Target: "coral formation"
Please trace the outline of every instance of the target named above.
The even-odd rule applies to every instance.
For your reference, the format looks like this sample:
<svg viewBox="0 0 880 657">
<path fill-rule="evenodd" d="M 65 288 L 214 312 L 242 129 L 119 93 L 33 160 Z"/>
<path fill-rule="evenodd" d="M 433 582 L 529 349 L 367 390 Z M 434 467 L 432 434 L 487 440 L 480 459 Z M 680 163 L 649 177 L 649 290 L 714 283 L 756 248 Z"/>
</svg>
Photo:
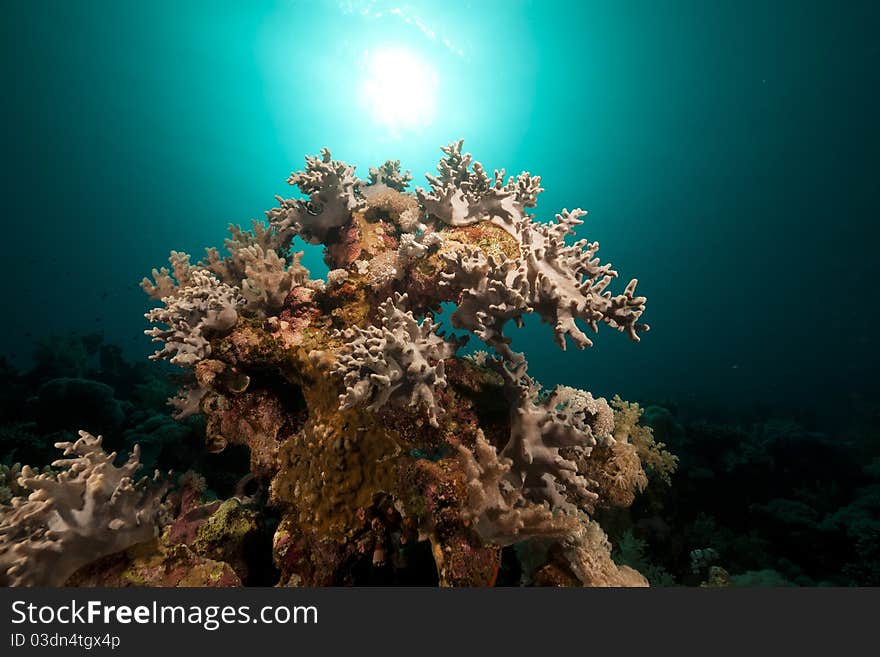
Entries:
<svg viewBox="0 0 880 657">
<path fill-rule="evenodd" d="M 156 342 L 164 342 L 164 347 L 150 356 L 155 359 L 167 359 L 175 365 L 192 366 L 211 354 L 210 337 L 227 333 L 234 327 L 238 319 L 238 310 L 242 303 L 240 291 L 222 282 L 205 270 L 198 269 L 189 273 L 182 279 L 178 279 L 180 285 L 161 298 L 165 305 L 150 311 L 146 316 L 152 324 L 165 324 L 165 329 L 155 326 L 147 332 Z M 156 284 L 153 290 L 168 283 L 163 281 Z M 150 285 L 146 281 L 143 285 L 146 291 Z"/>
<path fill-rule="evenodd" d="M 573 537 L 587 516 L 608 535 L 614 563 L 638 570 L 652 586 L 876 585 L 880 580 L 880 463 L 877 406 L 868 404 L 853 416 L 854 425 L 829 427 L 829 434 L 808 431 L 789 420 L 766 422 L 764 413 L 783 414 L 778 407 L 747 418 L 736 408 L 728 426 L 697 421 L 707 412 L 667 400 L 639 406 L 609 399 L 610 415 L 599 398 L 564 386 L 538 391 L 537 407 L 555 390 L 572 414 L 585 413 L 596 443 L 584 459 L 559 447 L 597 496 L 586 517 L 529 502 L 510 479 L 512 461 L 500 455 L 510 438 L 510 392 L 492 354 L 480 350 L 444 359 L 445 387 L 433 391 L 440 413 L 436 429 L 427 422 L 427 408 L 393 407 L 373 413 L 360 404 L 340 414 L 341 380 L 330 373 L 341 345 L 322 334 L 311 344 L 308 329 L 375 324 L 344 303 L 321 305 L 324 293 L 358 295 L 357 277 L 341 266 L 340 289 L 326 291 L 296 286 L 278 316 L 248 316 L 194 369 L 188 383 L 164 360 L 124 361 L 117 347 L 90 333 L 37 341 L 33 367 L 20 372 L 0 358 L 4 386 L 0 398 L 0 514 L 34 491 L 21 485 L 21 463 L 46 464 L 55 459 L 55 444 L 79 426 L 95 434 L 109 426 L 101 447 L 124 454 L 138 443 L 143 470 L 188 472 L 166 499 L 170 523 L 154 538 L 84 565 L 66 580 L 66 586 L 208 586 L 324 584 L 412 584 L 581 585 L 573 567 Z M 413 316 L 420 318 L 436 279 L 427 265 L 440 257 L 441 242 L 403 268 L 392 287 L 407 290 Z M 452 248 L 461 240 L 506 257 L 511 244 L 507 231 L 484 225 L 442 231 Z M 193 387 L 193 417 L 174 421 L 165 402 L 180 384 Z M 293 379 L 288 364 L 303 362 L 318 342 L 324 344 L 326 369 L 297 369 L 316 378 Z M 362 225 L 372 241 L 387 212 L 366 208 Z M 628 502 L 643 469 L 649 484 L 627 509 L 614 504 Z M 375 240 L 362 252 L 379 255 L 394 247 Z M 369 299 L 373 309 L 393 294 L 385 292 Z M 276 336 L 286 345 L 277 355 L 271 352 Z M 338 308 L 339 323 L 320 318 Z M 607 545 L 601 540 L 591 544 L 603 555 Z M 670 487 L 664 475 L 678 467 Z M 348 429 L 333 423 L 340 417 L 349 422 Z M 58 475 L 47 465 L 39 474 Z"/>
<path fill-rule="evenodd" d="M 369 185 L 383 185 L 396 191 L 403 192 L 412 180 L 412 176 L 409 170 L 402 172 L 399 160 L 388 160 L 377 168 L 370 167 L 369 172 Z"/>
<path fill-rule="evenodd" d="M 417 194 L 429 215 L 450 226 L 466 226 L 488 221 L 497 225 L 512 235 L 520 247 L 517 256 L 500 260 L 487 253 L 466 248 L 446 257 L 450 271 L 444 277 L 448 286 L 460 290 L 462 300 L 452 319 L 454 325 L 474 332 L 496 349 L 506 342 L 500 329 L 510 319 L 520 322 L 523 314 L 535 312 L 552 325 L 557 343 L 564 349 L 567 334 L 580 349 L 593 344 L 577 325 L 576 320 L 581 320 L 595 332 L 600 321 L 627 333 L 633 341 L 639 339 L 637 333 L 649 329 L 638 321 L 644 309 L 645 298 L 635 296 L 636 278 L 629 283 L 622 294 L 613 297 L 605 290 L 618 273 L 597 259 L 598 243 L 580 240 L 570 245 L 565 244 L 566 237 L 574 234 L 585 212 L 579 209 L 557 213 L 555 222 L 543 223 L 534 221 L 525 211 L 535 206 L 540 192 L 540 178 L 524 172 L 504 183 L 504 170 L 496 171 L 492 180 L 479 162 L 474 162 L 470 154 L 461 154 L 461 140 L 442 149 L 446 156 L 438 165 L 439 176 L 428 176 L 431 192 L 418 189 Z"/>
<path fill-rule="evenodd" d="M 630 505 L 648 481 L 645 468 L 667 479 L 676 462 L 639 424 L 639 408 L 563 385 L 546 389 L 527 374 L 526 355 L 512 351 L 507 325 L 532 313 L 551 325 L 556 345 L 592 346 L 587 333 L 605 324 L 638 342 L 646 299 L 635 294 L 635 278 L 616 296 L 608 289 L 618 273 L 597 259 L 598 243 L 574 237 L 585 212 L 564 210 L 545 223 L 528 214 L 542 191 L 540 178 L 525 172 L 505 180 L 504 170 L 490 175 L 458 142 L 445 146 L 436 176 L 428 176 L 429 190 L 406 191 L 412 177 L 393 160 L 371 169 L 367 181 L 325 149 L 287 179 L 303 197 L 283 199 L 249 230 L 231 225 L 225 255 L 210 247 L 200 262 L 179 251 L 140 285 L 158 305 L 145 315 L 154 326 L 145 332 L 162 346 L 151 358 L 184 368 L 179 391 L 168 400 L 182 424 L 179 432 L 158 416 L 120 417 L 112 386 L 78 384 L 119 429 L 124 443 L 145 442 L 150 463 L 168 459 L 166 445 L 189 440 L 188 417 L 203 415 L 205 444 L 195 460 L 228 456 L 242 471 L 219 495 L 197 476 L 187 475 L 174 493 L 131 479 L 140 462 L 138 449 L 120 469 L 87 432 L 75 443 L 58 443 L 72 459 L 54 463 L 62 472 L 39 475 L 22 468 L 11 505 L 2 508 L 0 561 L 10 584 L 227 585 L 278 582 L 284 585 L 352 584 L 382 573 L 385 581 L 463 586 L 494 585 L 501 576 L 533 584 L 567 586 L 638 586 L 648 583 L 634 568 L 616 564 L 598 513 Z M 329 272 L 325 281 L 313 280 L 292 249 L 294 238 L 322 245 Z M 444 306 L 452 304 L 448 323 L 482 341 L 487 351 L 459 356 L 467 338 L 440 332 Z M 507 574 L 503 555 L 520 554 L 519 576 Z M 40 565 L 50 558 L 60 560 L 51 572 Z M 81 370 L 59 380 L 69 387 Z M 137 394 L 156 396 L 142 384 Z"/>
<path fill-rule="evenodd" d="M 378 326 L 355 326 L 334 334 L 334 338 L 344 343 L 338 354 L 333 373 L 341 378 L 347 390 L 340 397 L 342 411 L 369 400 L 368 410 L 377 411 L 390 402 L 394 405 L 415 407 L 422 403 L 426 404 L 430 425 L 437 427 L 437 415 L 442 413 L 435 398 L 435 390 L 446 386 L 444 360 L 453 356 L 459 346 L 459 342 L 446 340 L 436 332 L 440 325 L 429 316 L 419 323 L 410 311 L 401 310 L 407 303 L 407 294 L 398 294 L 396 299 L 389 298 L 378 307 Z M 324 356 L 324 352 L 315 351 L 309 357 L 319 360 Z"/>
<path fill-rule="evenodd" d="M 252 473 L 282 517 L 273 543 L 282 581 L 309 584 L 345 583 L 346 565 L 363 558 L 384 565 L 390 552 L 399 560 L 409 544 L 428 544 L 440 584 L 488 584 L 496 579 L 503 547 L 533 541 L 540 543 L 558 583 L 593 585 L 644 584 L 643 577 L 612 562 L 607 538 L 590 515 L 597 506 L 627 506 L 646 482 L 640 457 L 655 454 L 626 440 L 636 427 L 617 428 L 615 414 L 605 400 L 564 385 L 547 391 L 526 374 L 526 356 L 511 351 L 504 325 L 533 312 L 552 325 L 556 343 L 564 350 L 567 336 L 580 348 L 593 345 L 578 322 L 595 332 L 601 322 L 637 340 L 646 299 L 635 294 L 635 279 L 616 297 L 607 289 L 617 273 L 596 258 L 598 244 L 581 238 L 568 245 L 585 212 L 563 210 L 553 222 L 541 223 L 526 212 L 536 206 L 541 180 L 525 172 L 505 182 L 503 170 L 490 177 L 458 141 L 444 148 L 437 176 L 428 176 L 430 190 L 405 191 L 412 177 L 393 160 L 371 169 L 368 182 L 356 178 L 354 166 L 333 159 L 326 148 L 287 179 L 305 198 L 283 199 L 267 215 L 269 226 L 255 222 L 251 231 L 232 228 L 225 259 L 213 248 L 197 266 L 185 254 L 171 253 L 172 271 L 156 270 L 143 289 L 165 305 L 148 313 L 149 320 L 166 325 L 148 332 L 166 345 L 154 356 L 193 370 L 195 379 L 174 401 L 182 416 L 199 410 L 206 416 L 208 448 L 215 452 L 237 443 L 250 449 Z M 495 354 L 470 359 L 456 356 L 465 339 L 443 336 L 434 317 L 445 301 L 457 304 L 448 321 L 482 340 Z M 289 250 L 295 236 L 323 246 L 330 271 L 325 282 L 312 280 Z"/>
<path fill-rule="evenodd" d="M 270 222 L 283 239 L 290 238 L 296 233 L 311 243 L 323 243 L 331 232 L 348 222 L 352 212 L 363 207 L 358 188 L 364 183 L 354 175 L 354 167 L 340 161 L 333 160 L 329 149 L 324 148 L 318 156 L 306 156 L 306 170 L 290 174 L 287 182 L 297 187 L 309 200 L 277 198 L 280 206 L 266 213 Z"/>
<path fill-rule="evenodd" d="M 52 466 L 61 472 L 38 474 L 26 466 L 22 469 L 17 483 L 24 489 L 33 491 L 29 495 L 14 497 L 9 506 L 0 507 L 0 585 L 61 585 L 79 568 L 93 561 L 155 537 L 163 518 L 163 500 L 168 484 L 151 486 L 147 477 L 135 482 L 134 475 L 140 467 L 137 448 L 121 467 L 113 466 L 116 453 L 108 454 L 101 448 L 101 439 L 81 430 L 78 441 L 57 444 L 67 458 L 55 461 Z"/>
<path fill-rule="evenodd" d="M 654 474 L 668 486 L 671 482 L 671 477 L 677 468 L 678 458 L 666 449 L 665 443 L 655 441 L 651 426 L 641 426 L 640 422 L 643 412 L 638 404 L 626 402 L 616 395 L 611 403 L 614 409 L 614 425 L 613 438 L 615 443 L 632 445 L 639 459 L 649 473 Z"/>
</svg>

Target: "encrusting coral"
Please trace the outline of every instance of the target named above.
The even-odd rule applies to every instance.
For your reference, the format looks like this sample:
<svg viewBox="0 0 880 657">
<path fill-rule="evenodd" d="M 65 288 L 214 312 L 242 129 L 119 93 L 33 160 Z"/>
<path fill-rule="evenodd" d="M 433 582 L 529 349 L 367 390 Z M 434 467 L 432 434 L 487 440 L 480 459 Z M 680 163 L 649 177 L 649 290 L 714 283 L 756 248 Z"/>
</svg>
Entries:
<svg viewBox="0 0 880 657">
<path fill-rule="evenodd" d="M 581 390 L 562 386 L 547 390 L 527 375 L 526 356 L 512 351 L 506 324 L 533 313 L 551 325 L 555 342 L 564 350 L 567 336 L 580 348 L 593 345 L 585 332 L 605 324 L 638 341 L 646 298 L 635 295 L 635 279 L 615 296 L 608 289 L 617 273 L 597 258 L 598 244 L 584 239 L 565 243 L 581 223 L 582 210 L 563 211 L 547 224 L 528 214 L 542 191 L 540 178 L 526 172 L 506 180 L 503 170 L 490 175 L 456 142 L 447 147 L 427 190 L 406 191 L 412 177 L 393 160 L 370 170 L 369 182 L 358 179 L 353 166 L 333 159 L 326 148 L 287 180 L 301 192 L 301 198 L 283 199 L 248 231 L 231 225 L 226 257 L 213 248 L 195 265 L 187 254 L 172 251 L 169 269 L 156 270 L 141 286 L 160 305 L 146 315 L 155 326 L 146 332 L 163 346 L 152 356 L 191 370 L 190 381 L 173 401 L 181 417 L 200 411 L 205 416 L 208 451 L 218 452 L 233 444 L 249 448 L 251 476 L 265 506 L 278 518 L 270 555 L 283 585 L 351 584 L 362 567 L 405 573 L 426 553 L 440 585 L 493 585 L 502 569 L 502 550 L 510 546 L 530 558 L 522 567 L 523 581 L 564 586 L 647 584 L 635 570 L 614 564 L 607 538 L 592 514 L 597 507 L 627 506 L 646 483 L 643 461 L 665 474 L 674 466 L 638 432 L 638 414 Z M 201 547 L 194 532 L 172 529 L 147 554 L 129 549 L 117 570 L 131 563 L 226 564 L 212 581 L 246 581 L 248 570 L 214 541 Z M 235 510 L 252 532 L 262 524 L 252 511 L 218 504 L 182 504 L 174 527 L 188 527 L 192 519 Z M 324 246 L 327 281 L 312 280 L 292 248 L 296 238 Z M 448 322 L 482 340 L 489 351 L 458 356 L 466 340 L 439 332 L 443 304 L 455 305 Z M 142 499 L 143 538 L 155 531 L 161 495 Z M 77 575 L 82 582 L 97 582 L 94 567 Z M 128 539 L 111 544 L 117 551 L 131 547 Z M 85 436 L 79 450 L 96 450 Z"/>
</svg>

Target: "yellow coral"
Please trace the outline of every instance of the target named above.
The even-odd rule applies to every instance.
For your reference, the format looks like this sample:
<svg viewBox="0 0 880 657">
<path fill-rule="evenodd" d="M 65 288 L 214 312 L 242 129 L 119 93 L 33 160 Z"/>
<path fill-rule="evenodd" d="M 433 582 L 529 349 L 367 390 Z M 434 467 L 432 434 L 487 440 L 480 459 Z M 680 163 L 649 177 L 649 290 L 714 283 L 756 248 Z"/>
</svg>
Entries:
<svg viewBox="0 0 880 657">
<path fill-rule="evenodd" d="M 618 443 L 628 443 L 634 446 L 637 455 L 643 466 L 667 485 L 671 485 L 671 476 L 676 471 L 679 458 L 667 450 L 665 443 L 655 441 L 651 427 L 643 426 L 638 423 L 644 411 L 638 404 L 624 401 L 616 394 L 611 403 L 614 409 L 615 421 L 615 430 L 613 436 Z"/>
</svg>

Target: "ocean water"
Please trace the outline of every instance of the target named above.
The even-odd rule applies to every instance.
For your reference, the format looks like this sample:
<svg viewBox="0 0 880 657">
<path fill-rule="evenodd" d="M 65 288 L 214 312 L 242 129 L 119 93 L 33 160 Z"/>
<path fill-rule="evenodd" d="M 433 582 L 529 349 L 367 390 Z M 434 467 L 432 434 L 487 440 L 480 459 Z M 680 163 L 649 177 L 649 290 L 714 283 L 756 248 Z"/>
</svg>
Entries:
<svg viewBox="0 0 880 657">
<path fill-rule="evenodd" d="M 675 408 L 679 416 L 742 424 L 782 417 L 833 436 L 878 415 L 877 299 L 880 190 L 880 4 L 872 2 L 633 0 L 508 2 L 232 1 L 70 2 L 5 2 L 2 39 L 4 167 L 3 171 L 5 300 L 0 332 L 0 355 L 25 372 L 35 340 L 99 332 L 131 362 L 142 362 L 153 349 L 144 333 L 148 301 L 137 284 L 174 249 L 200 256 L 205 245 L 222 246 L 228 222 L 247 225 L 274 205 L 274 194 L 292 195 L 285 178 L 325 145 L 362 175 L 387 159 L 399 159 L 420 186 L 442 156 L 438 147 L 458 139 L 487 168 L 541 175 L 544 188 L 535 214 L 548 220 L 565 207 L 590 211 L 577 235 L 601 242 L 600 256 L 621 272 L 615 290 L 637 277 L 651 330 L 638 345 L 604 327 L 588 350 L 558 350 L 549 327 L 533 320 L 514 334 L 513 348 L 527 353 L 531 374 L 546 385 L 563 384 Z M 305 264 L 317 277 L 326 272 L 319 247 L 306 246 Z"/>
<path fill-rule="evenodd" d="M 837 407 L 875 398 L 878 353 L 873 341 L 878 314 L 872 293 L 877 271 L 878 52 L 875 3 L 704 2 L 160 2 L 14 2 L 4 20 L 5 225 L 7 300 L 0 342 L 9 357 L 25 360 L 31 336 L 99 330 L 134 356 L 148 353 L 139 280 L 174 248 L 198 254 L 207 243 L 221 245 L 227 222 L 246 224 L 273 205 L 273 194 L 290 194 L 284 178 L 323 146 L 365 171 L 389 157 L 401 159 L 420 185 L 439 159 L 439 146 L 459 138 L 485 167 L 541 174 L 545 186 L 536 214 L 548 219 L 565 206 L 590 211 L 581 233 L 597 241 L 625 279 L 638 276 L 652 330 L 638 346 L 605 330 L 588 352 L 562 353 L 552 344 L 548 327 L 530 324 L 515 337 L 515 347 L 528 351 L 536 377 L 629 396 L 676 397 L 738 406 L 759 404 Z M 416 63 L 402 68 L 430 98 L 384 120 L 362 89 L 384 54 L 402 51 Z M 321 256 L 312 249 L 305 261 L 320 272 Z"/>
</svg>

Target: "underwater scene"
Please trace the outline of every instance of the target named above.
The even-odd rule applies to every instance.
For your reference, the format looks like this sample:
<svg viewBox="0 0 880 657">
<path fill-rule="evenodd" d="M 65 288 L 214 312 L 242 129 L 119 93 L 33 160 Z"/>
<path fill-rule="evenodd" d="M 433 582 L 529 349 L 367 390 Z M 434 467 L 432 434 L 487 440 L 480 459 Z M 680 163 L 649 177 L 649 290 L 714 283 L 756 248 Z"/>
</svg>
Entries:
<svg viewBox="0 0 880 657">
<path fill-rule="evenodd" d="M 865 2 L 450 1 L 46 2 L 6 4 L 3 45 L 6 306 L 0 336 L 0 585 L 57 587 L 422 586 L 483 587 L 795 587 L 880 585 L 880 392 L 876 344 L 880 184 L 880 4 Z"/>
</svg>

